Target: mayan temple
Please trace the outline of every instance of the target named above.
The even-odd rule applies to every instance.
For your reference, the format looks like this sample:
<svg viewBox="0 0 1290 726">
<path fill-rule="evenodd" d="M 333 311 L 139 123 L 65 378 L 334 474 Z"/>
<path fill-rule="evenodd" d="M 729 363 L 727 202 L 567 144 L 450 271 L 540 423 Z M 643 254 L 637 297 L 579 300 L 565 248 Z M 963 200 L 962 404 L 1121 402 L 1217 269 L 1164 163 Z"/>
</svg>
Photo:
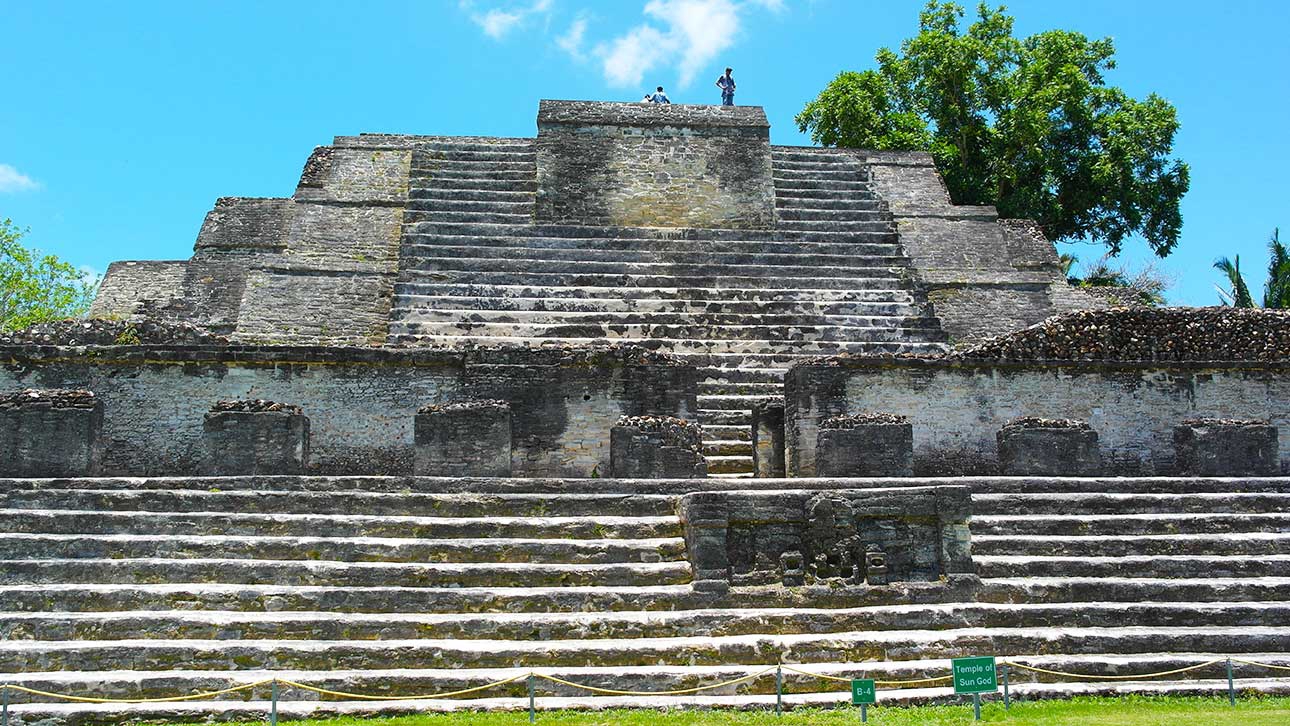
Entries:
<svg viewBox="0 0 1290 726">
<path fill-rule="evenodd" d="M 1289 692 L 1290 632 L 1290 451 L 1278 441 L 1290 417 L 1290 316 L 1277 312 L 1121 306 L 1131 298 L 1068 285 L 1053 245 L 1032 221 L 1000 219 L 993 207 L 953 205 L 928 154 L 773 145 L 762 108 L 542 101 L 532 139 L 368 134 L 340 137 L 310 154 L 292 197 L 219 199 L 204 219 L 190 260 L 114 262 L 87 319 L 0 335 L 0 681 L 38 691 L 126 701 L 220 691 L 201 701 L 90 704 L 6 691 L 10 724 L 91 724 L 113 719 L 258 720 L 275 704 L 283 718 L 475 708 L 526 708 L 535 681 L 538 707 L 823 705 L 846 702 L 847 678 L 877 678 L 879 703 L 955 702 L 948 659 L 977 655 L 1008 661 L 1011 695 L 1226 692 L 1229 657 L 1244 689 Z M 1109 676 L 1179 671 L 1162 678 L 1075 683 L 1043 671 Z M 389 697 L 462 693 L 449 698 L 379 702 L 303 688 Z"/>
</svg>

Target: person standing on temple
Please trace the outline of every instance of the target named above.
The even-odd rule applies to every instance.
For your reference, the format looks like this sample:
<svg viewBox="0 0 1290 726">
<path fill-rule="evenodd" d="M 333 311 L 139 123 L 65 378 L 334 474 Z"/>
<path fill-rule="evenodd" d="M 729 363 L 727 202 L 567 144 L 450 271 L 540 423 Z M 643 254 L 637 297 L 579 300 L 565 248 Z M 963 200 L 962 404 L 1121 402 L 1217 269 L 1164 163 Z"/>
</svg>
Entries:
<svg viewBox="0 0 1290 726">
<path fill-rule="evenodd" d="M 724 74 L 717 79 L 716 86 L 721 89 L 722 106 L 734 106 L 733 102 L 736 84 L 731 74 L 733 69 L 727 67 Z"/>
</svg>

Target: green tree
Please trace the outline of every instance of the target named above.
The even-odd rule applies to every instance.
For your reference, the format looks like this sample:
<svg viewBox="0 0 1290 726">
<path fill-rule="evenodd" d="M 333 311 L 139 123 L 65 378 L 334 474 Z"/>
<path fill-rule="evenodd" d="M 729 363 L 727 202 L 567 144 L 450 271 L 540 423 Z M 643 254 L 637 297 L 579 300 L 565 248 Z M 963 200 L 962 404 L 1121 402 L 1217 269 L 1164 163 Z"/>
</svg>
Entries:
<svg viewBox="0 0 1290 726">
<path fill-rule="evenodd" d="M 97 281 L 87 279 L 75 267 L 53 255 L 43 255 L 37 250 L 24 246 L 21 241 L 27 230 L 17 228 L 10 219 L 4 219 L 0 224 L 0 330 L 12 330 L 47 321 L 84 315 L 94 297 Z"/>
<path fill-rule="evenodd" d="M 1140 101 L 1105 83 L 1104 72 L 1115 67 L 1113 42 L 1067 31 L 1049 31 L 1020 40 L 1013 36 L 1013 17 L 980 4 L 977 21 L 962 30 L 963 7 L 949 2 L 930 2 L 921 13 L 919 34 L 903 43 L 899 54 L 883 47 L 876 55 L 878 70 L 840 73 L 795 119 L 800 129 L 821 145 L 931 152 L 957 204 L 995 204 L 1002 216 L 1036 219 L 1052 240 L 1084 240 L 1105 245 L 1116 255 L 1126 237 L 1140 233 L 1162 258 L 1176 246 L 1182 225 L 1179 203 L 1189 186 L 1189 166 L 1170 156 L 1178 123 L 1174 106 L 1153 94 Z"/>
<path fill-rule="evenodd" d="M 1269 240 L 1269 266 L 1263 291 L 1262 306 L 1267 309 L 1290 309 L 1290 256 L 1284 244 L 1279 241 L 1279 228 L 1276 228 Z M 1257 306 L 1240 269 L 1238 254 L 1233 261 L 1224 256 L 1217 259 L 1212 267 L 1222 272 L 1228 287 L 1216 286 L 1222 305 L 1243 308 L 1253 308 Z"/>
</svg>

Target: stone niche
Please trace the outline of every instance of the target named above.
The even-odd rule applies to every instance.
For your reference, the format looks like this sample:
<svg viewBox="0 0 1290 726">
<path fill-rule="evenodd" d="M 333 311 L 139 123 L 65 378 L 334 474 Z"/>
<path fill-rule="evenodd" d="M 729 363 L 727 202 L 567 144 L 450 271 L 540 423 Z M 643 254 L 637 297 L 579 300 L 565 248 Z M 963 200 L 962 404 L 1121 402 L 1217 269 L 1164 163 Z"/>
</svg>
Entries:
<svg viewBox="0 0 1290 726">
<path fill-rule="evenodd" d="M 758 478 L 781 478 L 785 476 L 784 404 L 780 401 L 760 401 L 754 404 L 752 414 L 752 443 L 754 470 L 754 476 Z"/>
<path fill-rule="evenodd" d="M 434 404 L 423 407 L 416 413 L 415 434 L 414 473 L 419 476 L 511 477 L 512 433 L 512 417 L 510 405 L 502 400 L 469 400 L 444 404 Z"/>
<path fill-rule="evenodd" d="M 616 226 L 769 229 L 776 224 L 768 121 L 762 108 L 753 106 L 666 105 L 542 100 L 539 108 L 536 153 L 538 188 L 534 215 L 538 222 Z"/>
<path fill-rule="evenodd" d="M 1183 422 L 1174 428 L 1174 441 L 1176 462 L 1180 473 L 1195 476 L 1277 476 L 1280 472 L 1278 430 L 1267 421 L 1226 419 L 1192 419 Z"/>
<path fill-rule="evenodd" d="M 702 430 L 698 425 L 679 418 L 662 416 L 623 416 L 611 430 L 611 476 L 615 478 L 642 479 L 687 479 L 708 477 L 707 465 L 702 453 Z"/>
<path fill-rule="evenodd" d="M 1101 471 L 1101 459 L 1097 433 L 1087 422 L 1070 419 L 1053 419 L 1025 417 L 1012 420 L 998 431 L 997 436 L 1001 473 L 1010 476 L 1096 476 Z"/>
<path fill-rule="evenodd" d="M 309 463 L 310 422 L 299 406 L 260 399 L 218 401 L 204 417 L 203 426 L 205 450 L 203 474 L 213 476 L 253 475 L 293 475 L 305 473 Z"/>
<path fill-rule="evenodd" d="M 84 390 L 48 390 L 26 389 L 14 393 L 0 394 L 0 476 L 21 477 L 68 477 L 93 476 L 99 473 L 103 405 L 92 392 Z"/>
<path fill-rule="evenodd" d="M 821 422 L 816 449 L 816 475 L 823 477 L 907 477 L 912 475 L 913 451 L 912 426 L 906 417 L 883 413 L 865 413 L 829 417 Z"/>
<path fill-rule="evenodd" d="M 697 590 L 720 593 L 733 586 L 760 586 L 778 584 L 788 587 L 864 588 L 887 587 L 897 590 L 909 583 L 943 583 L 956 576 L 973 576 L 968 525 L 972 502 L 966 486 L 937 486 L 858 490 L 849 489 L 704 492 L 683 495 L 679 508 Z"/>
</svg>

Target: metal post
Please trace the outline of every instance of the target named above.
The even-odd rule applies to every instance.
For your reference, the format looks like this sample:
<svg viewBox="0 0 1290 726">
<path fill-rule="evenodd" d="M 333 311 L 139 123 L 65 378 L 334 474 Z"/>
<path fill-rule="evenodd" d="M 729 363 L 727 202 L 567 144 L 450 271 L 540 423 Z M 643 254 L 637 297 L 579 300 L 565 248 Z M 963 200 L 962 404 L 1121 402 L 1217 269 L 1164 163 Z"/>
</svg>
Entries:
<svg viewBox="0 0 1290 726">
<path fill-rule="evenodd" d="M 783 675 L 782 674 L 782 665 L 777 665 L 776 674 L 776 699 L 775 712 L 778 717 L 782 714 Z"/>
<path fill-rule="evenodd" d="M 980 693 L 974 693 L 973 696 L 974 718 L 975 721 L 981 721 L 981 708 Z"/>
<path fill-rule="evenodd" d="M 1226 660 L 1226 672 L 1228 687 L 1229 702 L 1232 707 L 1236 707 L 1236 699 L 1234 687 L 1233 667 L 1231 658 L 1229 656 Z"/>
<path fill-rule="evenodd" d="M 0 726 L 9 726 L 9 686 L 6 684 L 0 687 Z"/>
<path fill-rule="evenodd" d="M 529 723 L 535 723 L 535 680 L 534 675 L 530 673 L 527 679 L 527 685 L 529 700 Z"/>
<path fill-rule="evenodd" d="M 861 704 L 861 723 L 867 723 L 867 704 Z"/>
<path fill-rule="evenodd" d="M 1002 666 L 1003 690 L 1005 710 L 1009 710 L 1010 706 L 1009 668 L 1006 662 Z"/>
<path fill-rule="evenodd" d="M 277 726 L 278 722 L 278 711 L 279 685 L 276 678 L 271 681 L 271 699 L 270 726 Z"/>
</svg>

